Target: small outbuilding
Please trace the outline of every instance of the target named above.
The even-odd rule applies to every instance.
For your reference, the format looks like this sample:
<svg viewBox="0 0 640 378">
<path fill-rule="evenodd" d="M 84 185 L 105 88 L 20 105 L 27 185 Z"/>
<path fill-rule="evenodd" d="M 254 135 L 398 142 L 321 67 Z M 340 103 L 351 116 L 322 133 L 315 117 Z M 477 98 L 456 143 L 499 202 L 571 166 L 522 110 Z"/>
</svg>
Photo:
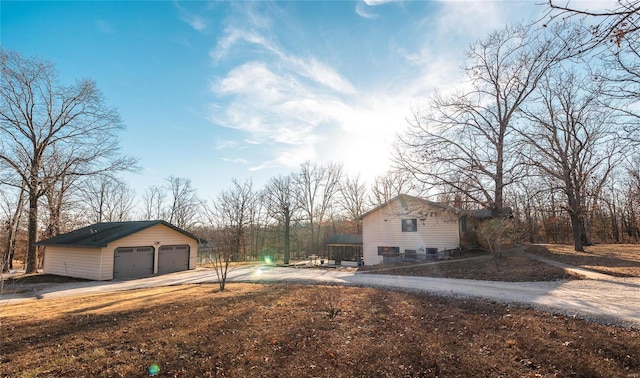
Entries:
<svg viewBox="0 0 640 378">
<path fill-rule="evenodd" d="M 41 241 L 37 244 L 45 247 L 44 273 L 72 277 L 94 280 L 131 279 L 192 269 L 196 267 L 199 239 L 190 233 L 161 220 L 147 221 L 115 222 L 98 223 Z"/>
<path fill-rule="evenodd" d="M 335 234 L 324 242 L 327 248 L 327 256 L 329 260 L 334 260 L 336 264 L 340 264 L 341 261 L 347 261 L 362 262 L 362 234 Z"/>
</svg>

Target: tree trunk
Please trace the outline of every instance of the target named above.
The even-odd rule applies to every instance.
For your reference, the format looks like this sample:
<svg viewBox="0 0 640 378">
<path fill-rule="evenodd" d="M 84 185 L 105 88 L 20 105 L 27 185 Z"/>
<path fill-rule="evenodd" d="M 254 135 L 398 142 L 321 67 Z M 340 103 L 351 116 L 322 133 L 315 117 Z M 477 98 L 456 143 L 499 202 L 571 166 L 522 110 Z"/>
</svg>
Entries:
<svg viewBox="0 0 640 378">
<path fill-rule="evenodd" d="M 17 202 L 15 211 L 7 227 L 8 234 L 4 255 L 2 271 L 5 272 L 13 268 L 13 261 L 19 224 L 22 217 L 22 213 L 24 205 L 24 197 L 26 191 L 24 181 L 23 182 Z"/>
<path fill-rule="evenodd" d="M 583 237 L 583 230 L 582 221 L 577 213 L 571 211 L 570 216 L 573 236 L 574 242 L 574 250 L 584 252 Z"/>
<path fill-rule="evenodd" d="M 284 265 L 288 265 L 290 262 L 290 234 L 291 230 L 290 228 L 291 218 L 289 213 L 288 212 L 285 214 L 284 235 Z"/>
<path fill-rule="evenodd" d="M 494 253 L 493 255 L 493 259 L 495 264 L 496 270 L 497 272 L 501 272 L 499 264 L 499 257 L 498 255 Z"/>
<path fill-rule="evenodd" d="M 12 263 L 14 251 L 14 245 L 15 235 L 13 231 L 13 225 L 8 223 L 7 232 L 8 230 L 7 239 L 5 250 L 3 254 L 2 267 L 1 271 L 6 273 L 9 269 L 13 269 L 13 265 Z"/>
<path fill-rule="evenodd" d="M 579 219 L 580 231 L 580 237 L 582 246 L 588 246 L 592 245 L 588 234 L 587 229 L 586 219 Z M 584 252 L 584 249 L 580 250 Z"/>
<path fill-rule="evenodd" d="M 311 225 L 311 244 L 310 248 L 311 250 L 311 254 L 315 254 L 316 245 L 315 232 L 315 227 L 313 223 L 313 218 L 311 218 L 310 227 Z M 307 252 L 307 255 L 309 255 L 309 252 Z"/>
<path fill-rule="evenodd" d="M 497 160 L 496 165 L 496 170 L 494 182 L 495 186 L 494 197 L 494 201 L 490 209 L 493 217 L 498 218 L 502 218 L 502 210 L 504 206 L 503 192 L 504 188 L 504 132 L 505 126 L 501 126 L 500 139 L 496 147 Z"/>
<path fill-rule="evenodd" d="M 612 236 L 613 238 L 614 243 L 620 243 L 621 241 L 620 229 L 618 221 L 618 212 L 614 203 L 610 211 L 611 217 Z"/>
<path fill-rule="evenodd" d="M 17 226 L 19 220 L 19 216 L 17 220 L 13 220 L 11 224 L 8 224 L 8 230 L 6 245 L 4 253 L 3 258 L 2 272 L 6 272 L 10 269 L 13 269 L 13 261 L 17 236 L 18 227 Z M 23 203 L 20 200 L 19 204 Z"/>
<path fill-rule="evenodd" d="M 29 188 L 29 203 L 28 226 L 28 243 L 27 256 L 26 273 L 37 273 L 37 264 L 38 260 L 37 255 L 37 248 L 36 244 L 37 240 L 37 229 L 38 205 L 37 186 Z"/>
</svg>

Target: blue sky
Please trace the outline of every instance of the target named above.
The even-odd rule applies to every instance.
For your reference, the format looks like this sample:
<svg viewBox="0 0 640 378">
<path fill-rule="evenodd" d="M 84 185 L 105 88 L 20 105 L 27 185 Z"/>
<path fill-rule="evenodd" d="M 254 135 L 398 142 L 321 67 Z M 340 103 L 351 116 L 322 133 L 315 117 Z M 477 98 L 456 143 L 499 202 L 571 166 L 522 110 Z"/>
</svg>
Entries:
<svg viewBox="0 0 640 378">
<path fill-rule="evenodd" d="M 252 179 L 258 188 L 270 177 L 295 171 L 304 160 L 342 162 L 348 175 L 358 174 L 369 180 L 389 169 L 390 143 L 406 126 L 413 110 L 424 106 L 434 89 L 446 90 L 459 81 L 459 70 L 468 44 L 509 22 L 533 20 L 545 10 L 537 1 L 427 1 L 387 2 L 382 0 L 314 2 L 310 1 L 272 2 L 140 1 L 1 1 L 0 43 L 27 56 L 38 56 L 55 63 L 62 83 L 81 78 L 93 78 L 104 94 L 108 105 L 118 108 L 127 129 L 121 136 L 123 152 L 140 157 L 141 173 L 126 176 L 126 180 L 139 194 L 150 185 L 162 185 L 169 175 L 190 178 L 202 197 L 211 197 L 231 185 L 231 178 Z"/>
</svg>

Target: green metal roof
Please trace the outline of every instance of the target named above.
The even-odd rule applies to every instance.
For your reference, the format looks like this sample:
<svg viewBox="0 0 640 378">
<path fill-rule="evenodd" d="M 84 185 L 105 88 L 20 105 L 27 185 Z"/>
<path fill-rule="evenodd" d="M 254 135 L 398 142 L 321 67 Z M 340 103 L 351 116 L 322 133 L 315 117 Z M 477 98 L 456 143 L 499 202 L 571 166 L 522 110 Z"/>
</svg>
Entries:
<svg viewBox="0 0 640 378">
<path fill-rule="evenodd" d="M 153 226 L 160 224 L 164 225 L 189 237 L 195 240 L 200 240 L 190 233 L 170 224 L 170 223 L 160 220 L 155 220 L 151 221 L 110 222 L 98 223 L 63 234 L 38 242 L 37 245 L 50 246 L 62 246 L 104 248 L 110 243 Z"/>
<path fill-rule="evenodd" d="M 327 245 L 363 245 L 362 234 L 336 234 L 326 240 L 325 243 Z"/>
</svg>

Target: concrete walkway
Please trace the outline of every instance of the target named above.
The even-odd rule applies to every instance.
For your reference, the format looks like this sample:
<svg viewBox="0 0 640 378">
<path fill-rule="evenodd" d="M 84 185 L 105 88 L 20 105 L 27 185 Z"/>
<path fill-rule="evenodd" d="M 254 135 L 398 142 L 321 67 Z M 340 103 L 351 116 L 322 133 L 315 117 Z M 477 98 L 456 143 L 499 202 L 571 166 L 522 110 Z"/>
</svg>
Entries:
<svg viewBox="0 0 640 378">
<path fill-rule="evenodd" d="M 524 250 L 519 252 L 529 258 L 566 270 L 566 271 L 580 275 L 587 279 L 600 280 L 608 280 L 615 279 L 615 277 L 607 274 L 592 271 L 584 268 L 578 267 L 547 258 L 534 254 L 524 251 Z"/>
</svg>

